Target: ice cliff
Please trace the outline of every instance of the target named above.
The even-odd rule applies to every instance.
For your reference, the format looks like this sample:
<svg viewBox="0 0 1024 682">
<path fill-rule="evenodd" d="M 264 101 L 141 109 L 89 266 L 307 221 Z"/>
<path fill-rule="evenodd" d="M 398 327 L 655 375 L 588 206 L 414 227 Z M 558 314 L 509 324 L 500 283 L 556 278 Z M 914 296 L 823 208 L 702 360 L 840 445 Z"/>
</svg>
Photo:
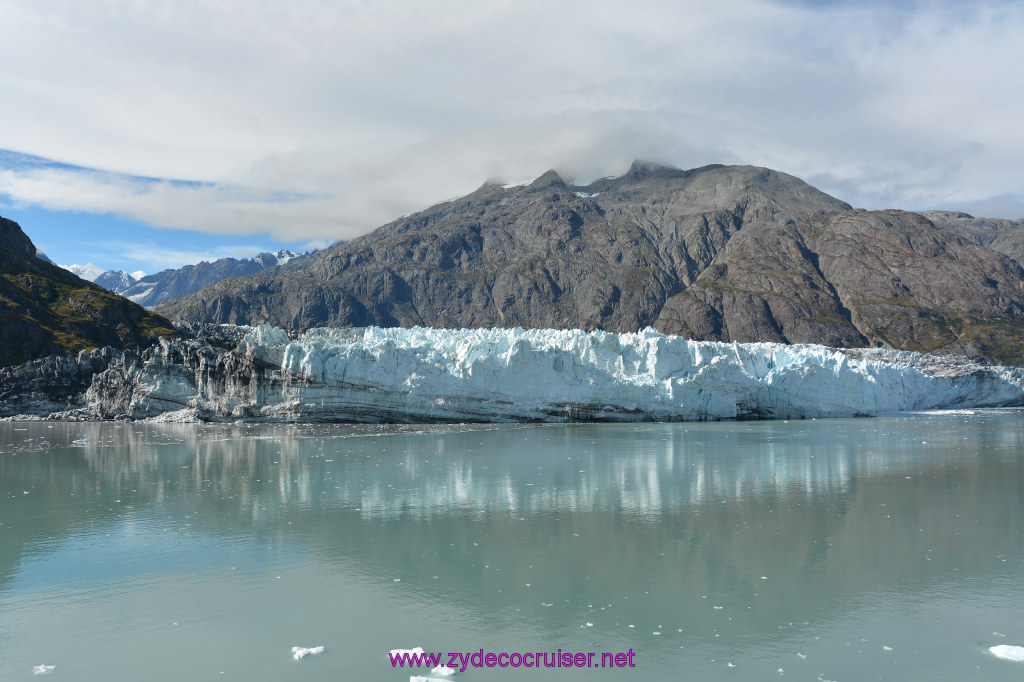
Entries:
<svg viewBox="0 0 1024 682">
<path fill-rule="evenodd" d="M 824 346 L 695 342 L 650 330 L 629 334 L 569 330 L 376 328 L 312 329 L 294 338 L 276 327 L 224 327 L 197 339 L 164 340 L 146 351 L 93 351 L 72 359 L 40 361 L 2 371 L 0 415 L 31 414 L 61 418 L 132 418 L 293 421 L 430 422 L 481 421 L 659 421 L 856 416 L 910 410 L 1024 405 L 1024 369 L 896 351 L 832 349 Z M 62 393 L 60 376 L 70 377 Z"/>
</svg>

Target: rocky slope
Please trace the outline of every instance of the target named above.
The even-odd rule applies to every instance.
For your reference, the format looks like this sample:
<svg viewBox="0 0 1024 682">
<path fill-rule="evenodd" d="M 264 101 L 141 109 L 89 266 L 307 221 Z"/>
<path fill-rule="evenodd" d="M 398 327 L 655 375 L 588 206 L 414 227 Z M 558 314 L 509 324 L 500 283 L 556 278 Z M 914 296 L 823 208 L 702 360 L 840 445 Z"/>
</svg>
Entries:
<svg viewBox="0 0 1024 682">
<path fill-rule="evenodd" d="M 0 217 L 0 368 L 47 355 L 77 352 L 86 348 L 116 347 L 125 348 L 150 345 L 158 338 L 177 334 L 168 320 L 50 263 L 36 257 L 36 248 L 17 223 Z"/>
<path fill-rule="evenodd" d="M 551 171 L 527 186 L 486 185 L 469 195 L 396 221 L 361 238 L 332 247 L 266 275 L 227 280 L 187 297 L 166 302 L 158 309 L 173 320 L 247 324 L 268 323 L 295 330 L 318 326 L 384 326 L 572 328 L 635 331 L 651 324 L 660 331 L 702 340 L 819 343 L 834 346 L 868 346 L 978 355 L 1006 362 L 1024 363 L 1024 271 L 1014 258 L 1014 225 L 997 239 L 963 229 L 952 219 L 933 222 L 920 215 L 895 211 L 858 211 L 791 176 L 763 168 L 712 166 L 686 171 L 637 162 L 625 176 L 573 187 Z"/>
<path fill-rule="evenodd" d="M 1002 219 L 977 218 L 965 212 L 937 211 L 924 211 L 920 213 L 938 226 L 952 231 L 971 242 L 1003 253 L 1024 265 L 1024 219 L 1014 221 Z"/>
</svg>

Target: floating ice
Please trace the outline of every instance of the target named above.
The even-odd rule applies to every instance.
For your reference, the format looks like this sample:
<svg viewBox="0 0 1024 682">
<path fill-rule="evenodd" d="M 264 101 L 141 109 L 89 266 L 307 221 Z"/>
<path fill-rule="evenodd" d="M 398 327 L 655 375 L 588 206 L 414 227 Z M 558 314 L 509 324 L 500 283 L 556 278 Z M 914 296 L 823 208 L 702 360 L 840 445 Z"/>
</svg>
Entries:
<svg viewBox="0 0 1024 682">
<path fill-rule="evenodd" d="M 436 678 L 421 676 L 410 676 L 409 681 L 412 682 L 448 682 L 448 680 L 441 678 Z"/>
<path fill-rule="evenodd" d="M 989 651 L 998 658 L 1018 662 L 1024 662 L 1024 647 L 1009 645 L 998 645 L 990 647 Z"/>
<path fill-rule="evenodd" d="M 306 656 L 323 653 L 324 649 L 323 645 L 308 648 L 293 646 L 292 649 L 293 656 L 295 660 L 300 660 Z"/>
<path fill-rule="evenodd" d="M 33 671 L 35 675 L 41 675 L 50 673 L 55 669 L 56 665 L 48 665 L 44 664 L 42 665 L 33 666 Z"/>
<path fill-rule="evenodd" d="M 389 654 L 396 657 L 400 657 L 404 654 L 410 656 L 418 654 L 424 654 L 425 652 L 422 647 L 416 647 L 412 649 L 396 649 L 390 650 Z"/>
<path fill-rule="evenodd" d="M 444 676 L 449 676 L 454 675 L 457 671 L 456 669 L 443 665 L 441 665 L 436 667 L 431 670 L 431 674 L 436 674 Z"/>
</svg>

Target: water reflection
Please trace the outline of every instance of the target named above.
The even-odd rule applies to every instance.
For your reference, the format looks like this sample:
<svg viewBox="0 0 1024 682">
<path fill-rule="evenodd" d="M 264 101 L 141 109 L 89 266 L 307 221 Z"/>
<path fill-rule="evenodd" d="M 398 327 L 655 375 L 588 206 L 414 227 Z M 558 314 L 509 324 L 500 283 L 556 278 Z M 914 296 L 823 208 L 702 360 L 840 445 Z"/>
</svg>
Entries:
<svg viewBox="0 0 1024 682">
<path fill-rule="evenodd" d="M 781 646 L 797 622 L 821 628 L 887 599 L 916 601 L 957 593 L 993 600 L 1022 570 L 1024 536 L 1023 419 L 1017 410 L 973 414 L 900 416 L 874 419 L 657 425 L 557 425 L 492 429 L 437 428 L 261 427 L 106 424 L 0 424 L 0 598 L 65 578 L 46 558 L 92 563 L 74 568 L 114 582 L 132 574 L 195 570 L 228 546 L 239 568 L 287 558 L 358 579 L 434 608 L 457 609 L 466 619 L 499 629 L 513 626 L 551 642 L 594 622 L 595 636 L 609 645 L 641 646 L 651 662 L 677 655 L 679 646 L 711 651 L 729 647 Z M 88 546 L 103 547 L 108 563 L 84 551 Z"/>
</svg>

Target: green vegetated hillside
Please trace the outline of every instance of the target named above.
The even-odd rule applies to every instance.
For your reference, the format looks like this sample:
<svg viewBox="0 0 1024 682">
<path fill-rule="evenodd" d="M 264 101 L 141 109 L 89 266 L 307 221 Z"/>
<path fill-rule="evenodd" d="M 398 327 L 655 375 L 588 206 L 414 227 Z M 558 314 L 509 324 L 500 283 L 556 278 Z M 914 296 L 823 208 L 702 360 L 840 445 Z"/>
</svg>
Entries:
<svg viewBox="0 0 1024 682">
<path fill-rule="evenodd" d="M 120 348 L 149 345 L 162 336 L 177 335 L 173 325 L 165 318 L 54 265 L 37 258 L 35 247 L 18 224 L 0 217 L 0 366 L 9 366 L 50 354 L 73 353 L 83 349 L 112 346 Z"/>
</svg>

